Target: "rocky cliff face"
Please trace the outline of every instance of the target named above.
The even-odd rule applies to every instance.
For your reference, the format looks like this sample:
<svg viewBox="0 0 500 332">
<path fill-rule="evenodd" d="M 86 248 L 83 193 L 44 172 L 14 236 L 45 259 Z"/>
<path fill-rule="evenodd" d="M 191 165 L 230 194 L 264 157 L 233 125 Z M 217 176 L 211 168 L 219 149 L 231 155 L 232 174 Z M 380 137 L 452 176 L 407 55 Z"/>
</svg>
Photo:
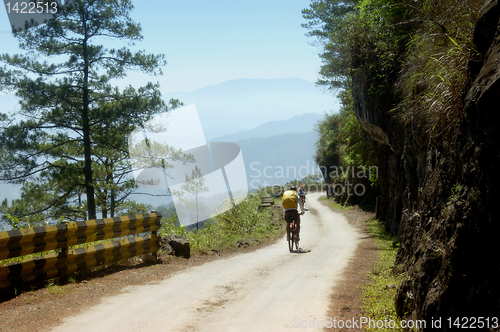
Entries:
<svg viewBox="0 0 500 332">
<path fill-rule="evenodd" d="M 472 55 L 469 64 L 469 86 L 462 100 L 464 107 L 462 117 L 446 121 L 459 121 L 456 131 L 442 137 L 430 137 L 419 129 L 418 123 L 414 122 L 403 124 L 392 117 L 388 111 L 392 104 L 370 99 L 364 87 L 363 75 L 354 78 L 354 88 L 355 110 L 363 128 L 380 146 L 384 160 L 381 168 L 382 198 L 383 203 L 382 218 L 389 228 L 399 235 L 400 245 L 398 259 L 405 271 L 406 278 L 398 290 L 397 307 L 399 315 L 411 318 L 425 318 L 429 322 L 435 317 L 483 317 L 500 316 L 500 266 L 498 259 L 500 252 L 500 217 L 495 208 L 500 205 L 500 6 L 497 1 L 487 1 L 481 12 L 474 34 L 474 42 L 479 53 Z M 441 330 L 447 330 L 444 323 Z"/>
</svg>

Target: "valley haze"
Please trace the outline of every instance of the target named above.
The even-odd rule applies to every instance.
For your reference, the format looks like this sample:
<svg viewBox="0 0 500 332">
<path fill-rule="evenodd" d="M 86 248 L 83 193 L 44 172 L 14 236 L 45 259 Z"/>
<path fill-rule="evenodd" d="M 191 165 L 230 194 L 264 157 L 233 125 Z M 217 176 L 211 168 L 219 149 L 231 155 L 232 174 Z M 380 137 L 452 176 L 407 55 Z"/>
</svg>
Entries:
<svg viewBox="0 0 500 332">
<path fill-rule="evenodd" d="M 234 142 L 241 147 L 247 173 L 248 182 L 266 180 L 270 183 L 284 183 L 292 178 L 279 179 L 253 178 L 249 164 L 257 162 L 264 167 L 291 166 L 298 167 L 314 164 L 315 143 L 317 138 L 314 126 L 326 113 L 338 112 L 339 102 L 334 92 L 329 91 L 325 93 L 312 82 L 297 77 L 287 79 L 242 79 L 227 81 L 220 84 L 208 86 L 190 93 L 174 92 L 163 95 L 164 99 L 176 98 L 185 105 L 196 105 L 206 140 L 214 142 L 219 141 Z M 133 194 L 129 197 L 137 202 L 151 204 L 155 206 L 171 203 L 170 197 Z M 11 94 L 2 94 L 0 98 L 0 104 L 3 112 L 15 113 L 19 108 L 18 98 Z M 10 200 L 20 197 L 20 185 L 0 184 L 0 201 L 6 198 Z M 145 192 L 141 188 L 137 192 Z M 163 194 L 149 192 L 149 194 Z"/>
</svg>

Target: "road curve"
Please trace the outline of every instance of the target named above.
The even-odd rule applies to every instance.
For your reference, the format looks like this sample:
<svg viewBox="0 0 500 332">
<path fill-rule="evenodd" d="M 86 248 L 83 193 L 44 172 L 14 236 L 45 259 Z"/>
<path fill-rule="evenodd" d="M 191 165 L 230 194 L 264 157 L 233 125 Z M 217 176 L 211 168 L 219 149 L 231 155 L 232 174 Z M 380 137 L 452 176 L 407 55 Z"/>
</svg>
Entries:
<svg viewBox="0 0 500 332">
<path fill-rule="evenodd" d="M 128 287 L 119 295 L 102 299 L 102 303 L 67 319 L 51 331 L 85 331 L 247 331 L 279 331 L 300 330 L 312 320 L 325 320 L 332 288 L 357 246 L 359 235 L 355 229 L 342 215 L 335 213 L 321 203 L 319 195 L 309 195 L 306 206 L 309 210 L 302 218 L 300 253 L 289 253 L 285 238 L 274 245 L 253 252 L 241 254 L 184 270 L 156 284 Z"/>
</svg>

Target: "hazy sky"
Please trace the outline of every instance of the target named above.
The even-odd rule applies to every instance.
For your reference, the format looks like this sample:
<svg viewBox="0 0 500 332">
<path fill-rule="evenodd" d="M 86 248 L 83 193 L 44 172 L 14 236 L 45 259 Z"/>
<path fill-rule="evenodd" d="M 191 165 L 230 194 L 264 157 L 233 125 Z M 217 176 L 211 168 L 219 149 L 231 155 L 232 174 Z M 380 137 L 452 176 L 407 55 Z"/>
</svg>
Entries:
<svg viewBox="0 0 500 332">
<path fill-rule="evenodd" d="M 128 72 L 128 76 L 117 84 L 122 87 L 130 84 L 139 87 L 150 81 L 159 81 L 163 95 L 174 91 L 191 92 L 210 85 L 219 84 L 226 81 L 246 78 L 256 79 L 300 78 L 313 82 L 317 80 L 320 61 L 318 55 L 319 49 L 308 44 L 315 41 L 305 36 L 307 30 L 299 25 L 306 22 L 302 17 L 301 10 L 310 6 L 310 0 L 143 0 L 133 0 L 134 8 L 130 16 L 142 26 L 143 41 L 137 43 L 136 49 L 145 49 L 148 53 L 165 54 L 168 64 L 163 70 L 164 76 L 154 77 L 134 72 Z M 16 54 L 20 52 L 17 39 L 13 37 L 5 7 L 0 4 L 0 53 Z M 18 109 L 17 97 L 0 93 L 0 107 L 2 112 Z M 124 47 L 123 43 L 116 43 L 105 41 L 107 47 Z M 9 189 L 9 198 L 19 198 L 18 193 Z M 0 183 L 0 199 L 2 194 L 4 188 Z M 263 116 L 262 121 L 270 121 Z M 332 96 L 332 104 L 336 99 Z"/>
<path fill-rule="evenodd" d="M 136 45 L 150 53 L 165 53 L 168 64 L 164 69 L 164 75 L 156 78 L 132 72 L 120 85 L 141 85 L 149 81 L 160 81 L 163 93 L 174 91 L 192 92 L 202 87 L 240 78 L 288 78 L 297 77 L 316 82 L 320 61 L 317 54 L 318 49 L 308 44 L 313 39 L 305 37 L 306 30 L 299 25 L 305 22 L 300 11 L 309 6 L 310 0 L 167 0 L 135 0 L 131 17 L 142 25 L 144 40 Z M 6 11 L 2 5 L 0 12 L 0 53 L 14 53 L 18 51 L 16 39 L 12 36 Z"/>
</svg>

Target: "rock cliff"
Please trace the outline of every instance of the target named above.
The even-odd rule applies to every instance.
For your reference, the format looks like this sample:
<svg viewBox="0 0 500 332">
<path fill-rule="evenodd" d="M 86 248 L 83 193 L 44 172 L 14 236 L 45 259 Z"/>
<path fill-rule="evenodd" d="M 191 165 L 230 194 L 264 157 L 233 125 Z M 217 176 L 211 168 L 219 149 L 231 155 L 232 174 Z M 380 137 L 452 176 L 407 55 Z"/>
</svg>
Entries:
<svg viewBox="0 0 500 332">
<path fill-rule="evenodd" d="M 472 54 L 468 63 L 468 87 L 461 102 L 464 106 L 460 118 L 442 119 L 453 124 L 454 131 L 441 136 L 432 136 L 421 130 L 417 119 L 403 123 L 392 116 L 389 111 L 393 105 L 390 94 L 385 98 L 374 100 L 369 97 L 362 72 L 353 79 L 353 92 L 355 112 L 364 130 L 380 147 L 383 164 L 380 168 L 382 199 L 381 218 L 391 230 L 397 234 L 400 241 L 398 260 L 405 272 L 405 279 L 399 288 L 397 298 L 397 309 L 400 316 L 410 318 L 425 318 L 429 323 L 433 317 L 496 317 L 500 315 L 500 266 L 496 258 L 500 255 L 500 247 L 497 240 L 500 236 L 500 219 L 495 207 L 500 205 L 500 83 L 500 6 L 497 1 L 487 1 L 481 12 L 476 26 L 473 41 L 479 53 Z M 442 330 L 449 328 L 443 324 Z"/>
</svg>

